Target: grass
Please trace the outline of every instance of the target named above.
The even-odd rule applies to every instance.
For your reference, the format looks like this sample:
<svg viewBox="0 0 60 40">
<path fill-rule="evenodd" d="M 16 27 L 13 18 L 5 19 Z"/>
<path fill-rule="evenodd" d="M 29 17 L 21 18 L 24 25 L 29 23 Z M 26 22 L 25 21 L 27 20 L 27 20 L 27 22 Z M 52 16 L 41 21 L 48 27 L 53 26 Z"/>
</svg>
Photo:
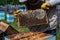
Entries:
<svg viewBox="0 0 60 40">
<path fill-rule="evenodd" d="M 60 28 L 57 28 L 56 33 L 56 39 L 59 40 L 60 40 L 60 33 L 58 32 L 60 32 L 59 29 Z"/>
</svg>

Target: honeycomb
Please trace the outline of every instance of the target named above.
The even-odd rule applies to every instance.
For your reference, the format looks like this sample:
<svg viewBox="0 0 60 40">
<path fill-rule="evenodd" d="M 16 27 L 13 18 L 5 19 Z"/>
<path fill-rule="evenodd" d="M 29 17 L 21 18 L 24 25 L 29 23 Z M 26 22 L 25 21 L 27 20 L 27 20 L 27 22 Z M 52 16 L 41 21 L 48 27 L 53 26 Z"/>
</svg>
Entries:
<svg viewBox="0 0 60 40">
<path fill-rule="evenodd" d="M 48 24 L 48 20 L 47 15 L 45 11 L 41 9 L 38 9 L 34 10 L 29 10 L 25 12 L 22 12 L 18 14 L 18 18 L 19 26 L 33 26 L 45 24 Z"/>
<path fill-rule="evenodd" d="M 13 37 L 12 36 L 10 40 L 46 40 L 48 38 L 52 37 L 52 35 L 47 34 L 39 32 L 27 32 L 29 33 L 17 34 Z"/>
</svg>

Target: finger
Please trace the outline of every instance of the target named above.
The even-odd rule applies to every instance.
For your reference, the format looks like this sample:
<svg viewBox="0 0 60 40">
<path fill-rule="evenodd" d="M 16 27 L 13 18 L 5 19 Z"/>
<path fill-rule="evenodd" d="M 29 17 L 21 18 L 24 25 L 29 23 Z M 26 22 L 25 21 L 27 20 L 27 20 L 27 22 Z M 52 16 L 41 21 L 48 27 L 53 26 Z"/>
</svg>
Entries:
<svg viewBox="0 0 60 40">
<path fill-rule="evenodd" d="M 14 14 L 14 16 L 17 16 L 17 14 Z"/>
<path fill-rule="evenodd" d="M 45 8 L 48 9 L 49 9 L 49 7 Z"/>
<path fill-rule="evenodd" d="M 43 5 L 40 7 L 43 9 L 47 8 Z"/>
</svg>

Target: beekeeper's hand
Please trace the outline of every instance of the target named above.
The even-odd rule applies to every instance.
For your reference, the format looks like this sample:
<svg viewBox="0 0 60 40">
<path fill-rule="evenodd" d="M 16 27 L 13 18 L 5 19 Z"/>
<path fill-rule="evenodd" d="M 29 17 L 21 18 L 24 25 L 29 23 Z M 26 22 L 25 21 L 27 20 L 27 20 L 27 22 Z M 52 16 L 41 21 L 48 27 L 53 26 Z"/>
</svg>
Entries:
<svg viewBox="0 0 60 40">
<path fill-rule="evenodd" d="M 49 9 L 50 5 L 51 6 L 49 2 L 46 2 L 42 4 L 41 7 L 43 9 Z"/>
<path fill-rule="evenodd" d="M 9 25 L 5 23 L 1 22 L 0 23 L 0 30 L 4 32 L 6 31 Z"/>
<path fill-rule="evenodd" d="M 16 10 L 14 13 L 14 16 L 17 17 L 18 13 L 22 12 L 20 10 Z"/>
</svg>

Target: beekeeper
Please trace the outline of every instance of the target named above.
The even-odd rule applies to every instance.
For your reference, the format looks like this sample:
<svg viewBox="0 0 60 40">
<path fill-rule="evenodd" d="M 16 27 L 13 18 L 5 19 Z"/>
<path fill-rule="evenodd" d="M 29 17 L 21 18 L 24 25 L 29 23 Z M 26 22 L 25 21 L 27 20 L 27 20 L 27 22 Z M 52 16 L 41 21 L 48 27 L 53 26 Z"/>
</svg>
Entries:
<svg viewBox="0 0 60 40">
<path fill-rule="evenodd" d="M 51 11 L 51 13 L 48 18 L 49 18 L 49 22 L 50 30 L 52 30 L 56 28 L 57 26 L 57 15 L 55 9 L 49 11 Z M 38 5 L 39 3 L 36 5 L 41 6 L 42 9 L 48 9 L 52 6 L 56 5 L 56 4 L 60 3 L 60 0 L 48 0 L 50 1 L 45 1 L 45 4 L 44 2 L 40 5 Z M 26 0 L 19 0 L 19 2 L 24 2 L 28 0 Z M 35 7 L 37 7 L 37 6 L 32 7 L 31 5 L 32 9 Z M 37 1 L 38 1 L 39 0 L 37 0 Z M 45 0 L 43 0 L 43 1 L 44 1 Z M 41 2 L 40 1 L 40 3 L 41 3 Z M 34 3 L 34 5 L 35 5 L 35 4 Z M 36 8 L 36 9 L 37 9 L 38 8 Z"/>
</svg>

